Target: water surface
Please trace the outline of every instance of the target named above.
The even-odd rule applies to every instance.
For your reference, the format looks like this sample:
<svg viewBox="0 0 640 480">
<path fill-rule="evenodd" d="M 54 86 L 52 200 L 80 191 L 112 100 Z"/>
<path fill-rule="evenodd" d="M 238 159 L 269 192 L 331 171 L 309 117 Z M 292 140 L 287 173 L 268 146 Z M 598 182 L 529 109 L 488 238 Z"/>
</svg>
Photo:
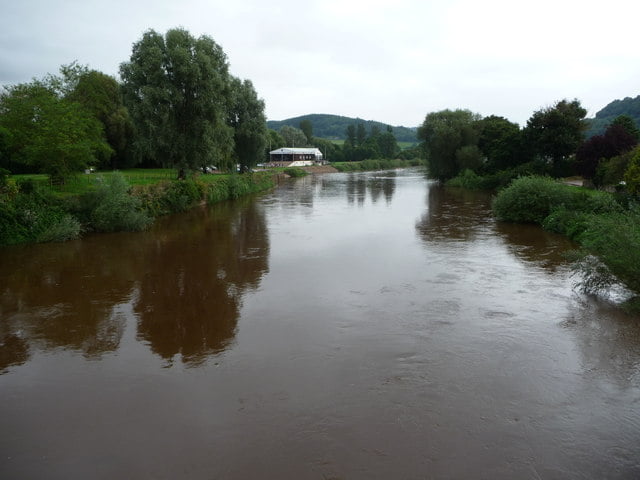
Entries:
<svg viewBox="0 0 640 480">
<path fill-rule="evenodd" d="M 640 323 L 610 306 L 576 293 L 562 253 L 573 247 L 567 240 L 532 226 L 497 224 L 490 216 L 489 195 L 437 187 L 414 170 L 388 172 L 322 175 L 288 182 L 270 193 L 162 219 L 150 232 L 93 236 L 69 243 L 2 248 L 0 260 L 0 478 L 374 479 L 475 478 L 640 479 Z"/>
</svg>

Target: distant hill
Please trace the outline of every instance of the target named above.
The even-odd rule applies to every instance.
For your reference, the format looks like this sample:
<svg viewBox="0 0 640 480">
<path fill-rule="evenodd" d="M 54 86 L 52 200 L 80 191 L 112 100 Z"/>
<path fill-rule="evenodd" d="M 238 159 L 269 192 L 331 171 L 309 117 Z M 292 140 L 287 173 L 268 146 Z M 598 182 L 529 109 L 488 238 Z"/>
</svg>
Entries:
<svg viewBox="0 0 640 480">
<path fill-rule="evenodd" d="M 364 123 L 368 133 L 372 126 L 377 126 L 382 132 L 386 131 L 387 124 L 380 122 L 374 121 L 328 114 L 311 114 L 278 121 L 271 120 L 267 122 L 268 129 L 279 130 L 282 126 L 287 125 L 292 127 L 299 128 L 301 121 L 306 120 L 311 121 L 313 128 L 313 134 L 315 137 L 338 140 L 346 138 L 346 130 L 349 124 L 357 125 L 359 123 Z M 400 126 L 392 126 L 393 132 L 398 142 L 419 142 L 416 138 L 417 128 L 411 128 Z"/>
<path fill-rule="evenodd" d="M 588 119 L 589 125 L 587 132 L 585 134 L 587 138 L 604 133 L 607 126 L 617 117 L 621 115 L 627 115 L 634 119 L 636 124 L 640 129 L 640 95 L 634 98 L 627 97 L 622 100 L 615 100 L 596 113 L 594 118 Z"/>
</svg>

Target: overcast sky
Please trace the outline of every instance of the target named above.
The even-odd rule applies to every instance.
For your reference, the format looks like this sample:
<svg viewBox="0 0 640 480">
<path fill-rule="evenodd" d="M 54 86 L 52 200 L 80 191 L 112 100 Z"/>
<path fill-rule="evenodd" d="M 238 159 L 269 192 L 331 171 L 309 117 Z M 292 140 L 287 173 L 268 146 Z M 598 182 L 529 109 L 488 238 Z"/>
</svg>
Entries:
<svg viewBox="0 0 640 480">
<path fill-rule="evenodd" d="M 328 113 L 381 121 L 393 125 L 418 126 L 429 112 L 449 108 L 467 108 L 484 116 L 496 114 L 524 125 L 533 112 L 564 98 L 578 98 L 591 116 L 613 99 L 640 96 L 640 45 L 638 34 L 640 3 L 636 0 L 581 1 L 453 0 L 294 0 L 0 0 L 0 84 L 15 84 L 58 71 L 60 65 L 74 61 L 117 77 L 120 63 L 129 60 L 132 46 L 148 28 L 162 33 L 179 25 L 195 36 L 208 35 L 224 48 L 233 75 L 251 80 L 265 102 L 268 119 L 278 120 L 311 113 Z"/>
</svg>

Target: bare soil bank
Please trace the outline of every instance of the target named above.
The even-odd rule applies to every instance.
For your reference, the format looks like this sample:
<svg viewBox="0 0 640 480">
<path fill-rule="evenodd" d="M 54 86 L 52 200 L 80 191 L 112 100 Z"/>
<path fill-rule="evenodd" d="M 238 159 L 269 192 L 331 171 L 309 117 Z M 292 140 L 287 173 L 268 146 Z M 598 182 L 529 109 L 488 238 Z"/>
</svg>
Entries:
<svg viewBox="0 0 640 480">
<path fill-rule="evenodd" d="M 312 174 L 321 173 L 336 173 L 339 171 L 338 170 L 331 166 L 326 165 L 324 166 L 318 166 L 300 167 L 307 172 Z"/>
</svg>

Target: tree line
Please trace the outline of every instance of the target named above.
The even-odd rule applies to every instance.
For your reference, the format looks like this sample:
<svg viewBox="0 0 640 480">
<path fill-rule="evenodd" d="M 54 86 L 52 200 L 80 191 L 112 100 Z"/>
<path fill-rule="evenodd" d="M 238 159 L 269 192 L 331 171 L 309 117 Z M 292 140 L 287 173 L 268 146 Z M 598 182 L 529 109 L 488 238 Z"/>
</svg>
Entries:
<svg viewBox="0 0 640 480">
<path fill-rule="evenodd" d="M 460 176 L 476 176 L 493 177 L 497 183 L 506 181 L 523 174 L 541 174 L 557 177 L 580 175 L 597 185 L 616 184 L 626 180 L 627 187 L 633 190 L 640 186 L 640 176 L 633 173 L 640 168 L 640 156 L 638 148 L 640 133 L 632 118 L 622 115 L 613 120 L 602 135 L 598 135 L 585 140 L 584 133 L 587 126 L 586 111 L 577 100 L 560 100 L 553 105 L 534 112 L 523 128 L 505 118 L 493 115 L 485 117 L 467 110 L 444 110 L 427 114 L 418 131 L 431 176 L 444 182 Z"/>
<path fill-rule="evenodd" d="M 245 170 L 256 164 L 262 157 L 267 136 L 264 103 L 258 96 L 251 81 L 237 78 L 230 74 L 226 54 L 214 40 L 205 35 L 196 38 L 183 28 L 175 28 L 163 35 L 153 30 L 147 30 L 133 46 L 130 59 L 120 65 L 120 82 L 111 76 L 75 63 L 61 67 L 59 75 L 50 75 L 24 83 L 5 87 L 0 94 L 0 168 L 13 173 L 47 173 L 53 180 L 62 181 L 70 175 L 90 167 L 102 169 L 130 168 L 134 166 L 176 168 L 182 179 L 190 171 L 214 165 L 221 170 L 234 170 L 237 163 Z"/>
<path fill-rule="evenodd" d="M 420 156 L 420 151 L 416 149 L 401 150 L 391 126 L 386 126 L 384 130 L 373 124 L 369 130 L 363 122 L 348 125 L 345 130 L 345 139 L 343 143 L 315 137 L 313 133 L 313 124 L 311 120 L 305 119 L 299 122 L 299 128 L 284 124 L 278 131 L 269 128 L 267 151 L 283 147 L 317 147 L 322 151 L 325 158 L 333 162 L 351 162 L 367 160 L 379 160 L 400 159 L 411 160 Z"/>
</svg>

